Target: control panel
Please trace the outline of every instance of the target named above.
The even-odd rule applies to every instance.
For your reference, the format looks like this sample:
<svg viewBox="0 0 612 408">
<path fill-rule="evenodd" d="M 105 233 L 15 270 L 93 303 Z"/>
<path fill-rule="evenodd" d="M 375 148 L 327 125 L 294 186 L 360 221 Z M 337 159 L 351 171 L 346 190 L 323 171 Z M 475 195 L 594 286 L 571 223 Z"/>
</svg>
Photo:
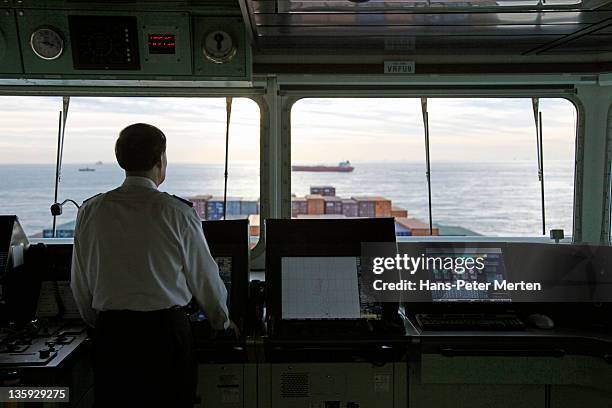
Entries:
<svg viewBox="0 0 612 408">
<path fill-rule="evenodd" d="M 206 80 L 250 80 L 252 59 L 243 22 L 240 17 L 194 15 L 188 12 L 174 11 L 146 11 L 130 12 L 89 10 L 9 9 L 0 9 L 0 77 L 10 78 L 19 77 L 50 79 L 125 79 Z"/>
</svg>

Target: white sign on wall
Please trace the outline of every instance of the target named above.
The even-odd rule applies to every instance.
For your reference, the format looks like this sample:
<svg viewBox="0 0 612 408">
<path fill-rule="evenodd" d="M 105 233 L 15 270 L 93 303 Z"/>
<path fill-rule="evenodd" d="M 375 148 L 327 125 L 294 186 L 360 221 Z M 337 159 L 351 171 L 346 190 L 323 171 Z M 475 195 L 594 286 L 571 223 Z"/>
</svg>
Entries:
<svg viewBox="0 0 612 408">
<path fill-rule="evenodd" d="M 384 61 L 384 74 L 415 74 L 415 61 Z"/>
</svg>

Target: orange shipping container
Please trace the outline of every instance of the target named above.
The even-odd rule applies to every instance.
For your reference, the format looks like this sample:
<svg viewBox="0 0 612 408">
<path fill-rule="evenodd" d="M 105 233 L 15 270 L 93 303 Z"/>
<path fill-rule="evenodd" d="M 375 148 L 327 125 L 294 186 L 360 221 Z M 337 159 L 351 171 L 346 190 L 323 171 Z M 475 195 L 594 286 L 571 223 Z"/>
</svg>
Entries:
<svg viewBox="0 0 612 408">
<path fill-rule="evenodd" d="M 430 234 L 429 225 L 419 220 L 401 217 L 396 217 L 395 222 L 410 231 L 412 236 L 429 236 Z M 439 229 L 433 226 L 431 235 L 435 236 L 439 236 Z"/>
<path fill-rule="evenodd" d="M 250 235 L 252 237 L 261 235 L 260 234 L 260 215 L 258 214 L 252 214 L 248 216 L 249 223 Z"/>
<path fill-rule="evenodd" d="M 407 217 L 408 215 L 408 211 L 402 208 L 393 206 L 391 210 L 391 216 L 394 217 Z"/>
<path fill-rule="evenodd" d="M 386 199 L 378 199 L 375 203 L 375 216 L 378 217 L 390 217 L 391 215 L 391 201 Z"/>
<path fill-rule="evenodd" d="M 308 214 L 320 215 L 325 213 L 325 201 L 321 195 L 306 195 Z"/>
</svg>

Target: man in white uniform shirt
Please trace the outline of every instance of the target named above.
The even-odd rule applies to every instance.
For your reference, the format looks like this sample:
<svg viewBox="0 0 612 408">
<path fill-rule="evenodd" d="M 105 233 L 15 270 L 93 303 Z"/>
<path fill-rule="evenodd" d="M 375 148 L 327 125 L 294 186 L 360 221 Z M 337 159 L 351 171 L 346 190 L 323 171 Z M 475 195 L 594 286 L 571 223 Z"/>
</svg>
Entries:
<svg viewBox="0 0 612 408">
<path fill-rule="evenodd" d="M 120 187 L 85 201 L 78 213 L 75 231 L 71 286 L 77 304 L 84 321 L 95 328 L 94 349 L 94 387 L 96 406 L 106 407 L 131 402 L 141 406 L 193 407 L 197 377 L 197 369 L 189 320 L 181 307 L 187 305 L 193 296 L 215 329 L 226 329 L 231 325 L 226 304 L 227 293 L 205 239 L 199 217 L 188 201 L 160 192 L 157 188 L 164 181 L 166 172 L 166 137 L 157 127 L 144 124 L 134 124 L 122 130 L 116 143 L 115 152 L 119 165 L 125 170 L 126 178 Z"/>
</svg>

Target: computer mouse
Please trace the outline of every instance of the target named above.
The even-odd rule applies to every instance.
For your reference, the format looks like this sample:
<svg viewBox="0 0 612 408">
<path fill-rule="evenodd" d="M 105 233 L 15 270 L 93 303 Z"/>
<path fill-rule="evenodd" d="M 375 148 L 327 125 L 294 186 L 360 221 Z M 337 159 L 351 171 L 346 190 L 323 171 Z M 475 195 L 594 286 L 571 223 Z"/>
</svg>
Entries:
<svg viewBox="0 0 612 408">
<path fill-rule="evenodd" d="M 549 317 L 545 315 L 541 314 L 532 314 L 527 317 L 528 323 L 533 326 L 540 329 L 554 329 L 554 321 Z"/>
</svg>

